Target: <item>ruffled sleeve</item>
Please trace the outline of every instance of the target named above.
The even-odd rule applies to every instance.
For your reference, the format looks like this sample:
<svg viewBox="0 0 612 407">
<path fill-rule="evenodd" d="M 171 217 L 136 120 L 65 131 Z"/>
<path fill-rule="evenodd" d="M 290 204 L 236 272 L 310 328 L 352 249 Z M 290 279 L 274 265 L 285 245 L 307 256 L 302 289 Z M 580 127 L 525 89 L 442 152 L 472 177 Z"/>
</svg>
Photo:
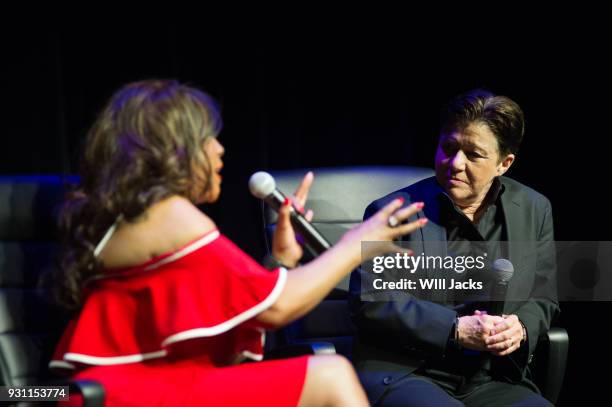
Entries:
<svg viewBox="0 0 612 407">
<path fill-rule="evenodd" d="M 217 360 L 221 352 L 223 360 L 234 360 L 246 357 L 257 360 L 262 359 L 264 330 L 252 319 L 273 304 L 281 293 L 286 279 L 286 270 L 281 268 L 273 271 L 266 270 L 217 231 L 213 231 L 176 252 L 159 257 L 141 266 L 109 273 L 91 285 L 80 315 L 69 324 L 57 348 L 50 366 L 54 368 L 77 368 L 81 365 L 114 365 L 170 357 L 174 349 L 193 348 L 193 340 L 198 340 L 198 353 L 214 355 Z"/>
</svg>

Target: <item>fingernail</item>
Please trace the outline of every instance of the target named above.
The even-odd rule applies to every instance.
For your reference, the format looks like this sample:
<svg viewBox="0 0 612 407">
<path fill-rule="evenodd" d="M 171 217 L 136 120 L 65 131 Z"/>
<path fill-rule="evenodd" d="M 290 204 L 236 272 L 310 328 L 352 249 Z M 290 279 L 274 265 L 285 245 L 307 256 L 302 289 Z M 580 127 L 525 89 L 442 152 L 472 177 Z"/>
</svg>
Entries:
<svg viewBox="0 0 612 407">
<path fill-rule="evenodd" d="M 290 199 L 286 197 L 283 203 L 284 206 L 290 206 L 291 201 L 290 200 Z"/>
<path fill-rule="evenodd" d="M 300 204 L 297 199 L 293 200 L 290 198 L 289 197 L 290 202 L 295 210 L 302 214 L 304 213 L 304 207 L 300 205 Z"/>
<path fill-rule="evenodd" d="M 419 223 L 422 225 L 426 225 L 424 224 L 428 223 L 428 219 L 426 218 L 421 218 L 420 220 L 419 218 Z"/>
<path fill-rule="evenodd" d="M 403 205 L 403 204 L 405 200 L 403 197 L 399 197 L 398 199 L 399 203 Z"/>
<path fill-rule="evenodd" d="M 418 209 L 422 209 L 425 205 L 424 206 L 424 202 L 417 202 L 416 204 L 415 202 L 415 207 Z"/>
</svg>

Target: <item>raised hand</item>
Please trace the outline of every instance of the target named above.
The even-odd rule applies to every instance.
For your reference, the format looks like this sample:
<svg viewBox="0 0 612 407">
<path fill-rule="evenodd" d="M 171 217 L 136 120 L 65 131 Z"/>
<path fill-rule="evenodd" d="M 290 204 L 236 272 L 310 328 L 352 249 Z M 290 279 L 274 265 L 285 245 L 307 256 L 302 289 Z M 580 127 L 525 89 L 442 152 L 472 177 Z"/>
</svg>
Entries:
<svg viewBox="0 0 612 407">
<path fill-rule="evenodd" d="M 301 211 L 303 211 L 314 176 L 312 172 L 308 172 L 296 190 L 293 197 L 287 199 L 281 207 L 278 214 L 278 219 L 272 242 L 272 255 L 280 262 L 290 267 L 294 267 L 303 255 L 303 249 L 297 240 L 296 235 L 290 220 L 290 215 L 292 210 L 292 204 Z M 308 210 L 304 216 L 308 221 L 312 221 L 313 215 L 312 210 Z"/>
<path fill-rule="evenodd" d="M 403 222 L 421 210 L 425 205 L 421 202 L 417 202 L 402 209 L 404 201 L 402 198 L 396 198 L 385 206 L 359 226 L 354 228 L 345 234 L 343 239 L 354 239 L 364 242 L 381 242 L 379 243 L 363 246 L 362 260 L 366 260 L 375 256 L 391 252 L 403 252 L 407 250 L 394 245 L 391 241 L 394 239 L 413 232 L 426 224 L 428 220 L 425 217 L 412 222 L 404 223 Z"/>
</svg>

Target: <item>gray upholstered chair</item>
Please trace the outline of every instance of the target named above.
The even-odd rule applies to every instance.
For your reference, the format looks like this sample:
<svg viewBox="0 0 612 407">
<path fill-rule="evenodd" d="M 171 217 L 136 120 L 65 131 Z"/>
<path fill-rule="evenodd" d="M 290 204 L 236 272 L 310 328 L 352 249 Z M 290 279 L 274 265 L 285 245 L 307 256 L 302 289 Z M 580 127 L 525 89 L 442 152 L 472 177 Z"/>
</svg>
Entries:
<svg viewBox="0 0 612 407">
<path fill-rule="evenodd" d="M 56 176 L 1 176 L 0 181 L 0 386 L 14 386 L 44 384 L 71 385 L 71 392 L 83 392 L 86 406 L 103 406 L 103 393 L 101 387 L 91 383 L 80 382 L 64 383 L 52 377 L 47 366 L 54 348 L 67 322 L 67 315 L 49 301 L 45 289 L 39 285 L 40 276 L 55 266 L 55 258 L 57 247 L 56 224 L 56 214 L 64 194 L 66 177 Z"/>
</svg>

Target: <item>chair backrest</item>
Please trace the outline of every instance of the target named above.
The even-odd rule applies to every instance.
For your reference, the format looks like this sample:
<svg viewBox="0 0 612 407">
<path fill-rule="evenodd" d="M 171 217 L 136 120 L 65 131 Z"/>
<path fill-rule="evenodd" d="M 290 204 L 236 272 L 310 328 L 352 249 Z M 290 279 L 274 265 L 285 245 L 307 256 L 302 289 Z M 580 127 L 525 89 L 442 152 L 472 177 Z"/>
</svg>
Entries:
<svg viewBox="0 0 612 407">
<path fill-rule="evenodd" d="M 1 176 L 0 181 L 0 385 L 25 385 L 35 383 L 48 377 L 47 364 L 54 346 L 66 323 L 66 315 L 48 301 L 38 284 L 40 275 L 54 267 L 57 244 L 56 227 L 56 213 L 64 194 L 64 179 L 59 176 Z"/>
<path fill-rule="evenodd" d="M 369 203 L 391 192 L 433 175 L 433 170 L 419 167 L 393 167 L 374 166 L 370 167 L 347 167 L 314 169 L 315 179 L 309 195 L 307 207 L 314 210 L 313 224 L 331 243 L 335 243 L 350 228 L 361 222 L 365 209 Z M 325 300 L 306 316 L 285 329 L 285 339 L 289 344 L 307 340 L 322 340 L 334 343 L 337 352 L 349 357 L 354 329 L 349 316 L 347 297 L 349 282 L 348 275 Z M 272 172 L 278 188 L 286 194 L 293 193 L 308 170 L 297 170 Z M 267 207 L 264 215 L 267 239 L 270 239 L 276 220 L 276 214 Z"/>
</svg>

